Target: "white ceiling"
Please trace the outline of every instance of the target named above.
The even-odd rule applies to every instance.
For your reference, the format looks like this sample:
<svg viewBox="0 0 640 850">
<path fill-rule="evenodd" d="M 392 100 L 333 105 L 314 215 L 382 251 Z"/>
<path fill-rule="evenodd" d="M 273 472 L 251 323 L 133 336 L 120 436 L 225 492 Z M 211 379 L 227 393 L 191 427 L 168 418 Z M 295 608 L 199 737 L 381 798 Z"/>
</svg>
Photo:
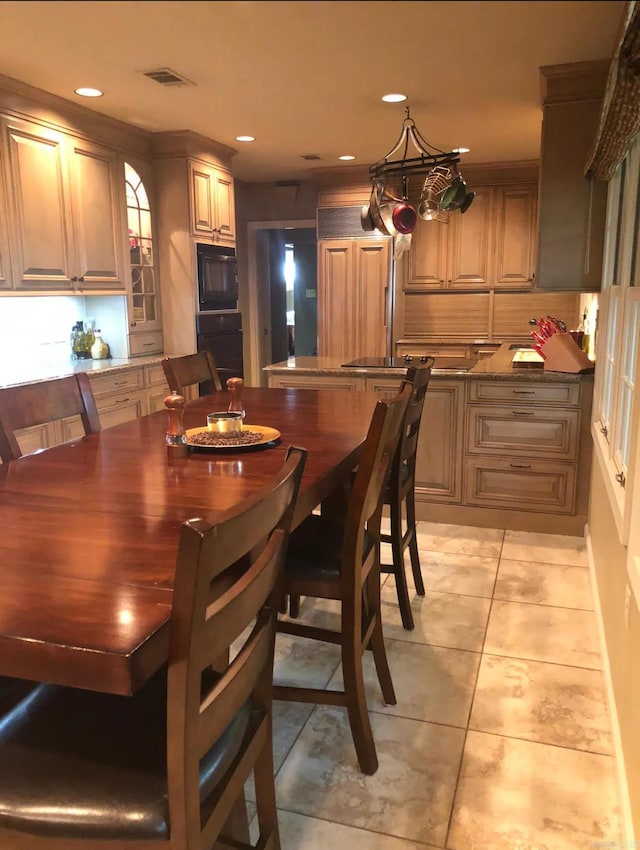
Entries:
<svg viewBox="0 0 640 850">
<path fill-rule="evenodd" d="M 536 159 L 538 155 L 541 117 L 538 67 L 611 57 L 626 4 L 617 0 L 602 2 L 248 2 L 185 2 L 1 2 L 0 7 L 0 72 L 149 130 L 193 130 L 239 150 L 232 160 L 235 177 L 251 181 L 303 178 L 310 168 L 339 166 L 338 155 L 355 154 L 355 164 L 368 165 L 384 156 L 398 139 L 405 105 L 381 103 L 383 93 L 399 91 L 408 95 L 411 113 L 421 134 L 439 148 L 470 146 L 465 162 Z M 165 88 L 143 76 L 140 72 L 167 66 L 197 84 L 193 87 Z M 93 102 L 72 93 L 81 84 L 100 87 L 106 95 Z M 237 134 L 252 134 L 258 141 L 246 145 L 233 141 Z M 303 154 L 319 154 L 320 162 L 305 162 Z"/>
</svg>

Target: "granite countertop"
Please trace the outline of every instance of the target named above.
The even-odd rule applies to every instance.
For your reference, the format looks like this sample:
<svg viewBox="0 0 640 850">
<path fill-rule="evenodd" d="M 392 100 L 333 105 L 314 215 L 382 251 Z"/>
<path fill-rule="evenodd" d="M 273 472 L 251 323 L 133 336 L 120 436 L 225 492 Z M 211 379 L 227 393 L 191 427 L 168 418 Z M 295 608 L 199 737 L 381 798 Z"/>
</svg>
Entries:
<svg viewBox="0 0 640 850">
<path fill-rule="evenodd" d="M 514 351 L 510 349 L 510 343 L 503 343 L 496 353 L 489 357 L 475 362 L 456 359 L 449 365 L 443 365 L 443 358 L 436 358 L 436 365 L 432 371 L 432 377 L 530 381 L 559 382 L 576 382 L 591 375 L 546 371 L 542 368 L 513 368 L 512 361 Z M 264 372 L 281 375 L 293 372 L 304 375 L 359 377 L 371 376 L 380 377 L 393 377 L 405 371 L 401 368 L 383 368 L 341 367 L 339 359 L 323 357 L 292 357 L 287 360 L 265 367 Z"/>
<path fill-rule="evenodd" d="M 174 356 L 165 354 L 143 356 L 124 358 L 110 358 L 102 360 L 89 359 L 85 360 L 59 359 L 47 362 L 31 361 L 4 362 L 0 368 L 0 387 L 14 386 L 41 382 L 58 378 L 81 372 L 91 375 L 106 374 L 125 368 L 136 368 L 159 363 L 168 356 Z"/>
</svg>

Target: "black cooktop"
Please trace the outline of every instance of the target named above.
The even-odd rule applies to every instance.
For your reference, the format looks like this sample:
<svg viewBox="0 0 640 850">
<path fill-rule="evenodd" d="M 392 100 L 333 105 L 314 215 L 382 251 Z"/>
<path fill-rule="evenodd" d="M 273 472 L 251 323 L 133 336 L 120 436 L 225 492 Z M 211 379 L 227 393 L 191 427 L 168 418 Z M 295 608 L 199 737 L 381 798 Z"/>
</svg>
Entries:
<svg viewBox="0 0 640 850">
<path fill-rule="evenodd" d="M 430 358 L 423 356 L 414 356 L 407 355 L 400 357 L 367 357 L 354 360 L 340 365 L 343 367 L 384 368 L 406 368 L 409 366 L 423 364 L 427 363 Z"/>
</svg>

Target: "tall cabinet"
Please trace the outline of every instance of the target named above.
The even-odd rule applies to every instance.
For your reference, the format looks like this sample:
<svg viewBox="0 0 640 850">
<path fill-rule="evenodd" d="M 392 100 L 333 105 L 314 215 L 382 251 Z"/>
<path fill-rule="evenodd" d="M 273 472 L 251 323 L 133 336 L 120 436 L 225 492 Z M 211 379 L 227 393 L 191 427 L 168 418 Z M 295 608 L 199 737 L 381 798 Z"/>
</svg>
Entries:
<svg viewBox="0 0 640 850">
<path fill-rule="evenodd" d="M 391 266 L 391 241 L 388 237 L 377 239 L 328 239 L 319 241 L 318 355 L 326 357 L 338 358 L 344 362 L 363 356 L 385 356 L 387 348 L 387 297 Z"/>
</svg>

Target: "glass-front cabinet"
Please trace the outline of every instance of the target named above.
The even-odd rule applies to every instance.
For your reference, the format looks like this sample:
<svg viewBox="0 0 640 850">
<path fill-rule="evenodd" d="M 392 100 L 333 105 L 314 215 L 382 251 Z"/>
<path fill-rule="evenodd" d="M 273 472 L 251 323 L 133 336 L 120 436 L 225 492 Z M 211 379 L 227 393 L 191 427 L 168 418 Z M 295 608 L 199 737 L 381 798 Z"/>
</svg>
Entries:
<svg viewBox="0 0 640 850">
<path fill-rule="evenodd" d="M 153 216 L 153 199 L 150 195 L 151 179 L 145 173 L 145 164 L 125 161 L 124 168 L 127 226 L 127 255 L 129 264 L 130 286 L 128 297 L 128 312 L 131 355 L 162 351 L 161 322 L 159 291 L 159 278 L 157 265 L 156 244 Z"/>
</svg>

